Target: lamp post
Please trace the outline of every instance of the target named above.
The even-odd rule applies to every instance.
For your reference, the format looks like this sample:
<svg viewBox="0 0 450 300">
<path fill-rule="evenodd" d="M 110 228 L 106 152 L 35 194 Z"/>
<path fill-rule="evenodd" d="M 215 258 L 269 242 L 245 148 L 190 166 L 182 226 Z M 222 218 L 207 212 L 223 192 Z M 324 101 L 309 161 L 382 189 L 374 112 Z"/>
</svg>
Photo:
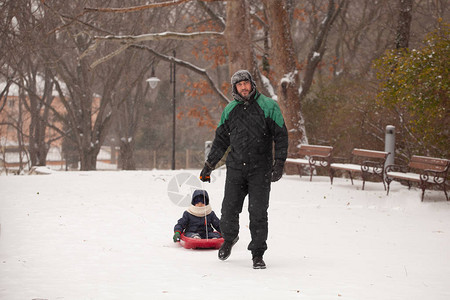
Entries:
<svg viewBox="0 0 450 300">
<path fill-rule="evenodd" d="M 175 170 L 175 149 L 176 127 L 176 76 L 176 64 L 174 60 L 171 62 L 170 69 L 170 81 L 173 85 L 173 93 L 172 104 L 173 108 L 172 123 L 172 163 L 172 170 Z M 176 51 L 174 49 L 173 51 L 173 58 L 175 59 L 176 55 Z"/>
<path fill-rule="evenodd" d="M 157 76 L 156 78 L 154 68 L 152 65 L 151 77 L 146 80 L 148 82 L 151 89 L 155 89 L 158 84 L 160 81 L 160 80 Z M 156 151 L 153 151 L 153 166 L 155 169 L 156 165 Z"/>
</svg>

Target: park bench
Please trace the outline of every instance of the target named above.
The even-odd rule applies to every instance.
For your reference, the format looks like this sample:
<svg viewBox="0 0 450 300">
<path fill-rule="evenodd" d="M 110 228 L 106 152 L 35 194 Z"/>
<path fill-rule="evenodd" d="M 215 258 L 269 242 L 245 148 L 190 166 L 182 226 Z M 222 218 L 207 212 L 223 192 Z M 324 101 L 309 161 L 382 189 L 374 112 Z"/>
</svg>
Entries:
<svg viewBox="0 0 450 300">
<path fill-rule="evenodd" d="M 386 166 L 385 173 L 385 180 L 387 184 L 387 194 L 389 194 L 390 183 L 394 180 L 407 182 L 409 188 L 411 188 L 411 183 L 417 183 L 422 190 L 422 195 L 421 200 L 423 202 L 425 190 L 432 185 L 436 185 L 442 188 L 448 202 L 449 198 L 446 189 L 447 177 L 450 164 L 450 160 L 430 157 L 418 156 L 412 156 L 408 166 L 392 165 Z"/>
<path fill-rule="evenodd" d="M 389 154 L 389 152 L 371 150 L 363 149 L 358 149 L 354 148 L 352 152 L 352 158 L 350 162 L 338 162 L 338 159 L 334 159 L 330 166 L 331 182 L 333 184 L 333 178 L 335 175 L 336 171 L 340 171 L 348 173 L 350 177 L 353 186 L 353 173 L 360 173 L 363 181 L 362 189 L 364 190 L 365 185 L 365 181 L 371 176 L 379 177 L 383 183 L 385 190 L 386 186 L 383 178 L 384 174 L 384 168 L 385 162 Z"/>
<path fill-rule="evenodd" d="M 305 166 L 309 166 L 310 176 L 310 181 L 312 181 L 312 176 L 317 167 L 322 167 L 326 169 L 328 174 L 330 174 L 329 168 L 330 166 L 333 147 L 329 146 L 311 145 L 302 144 L 296 154 L 297 158 L 287 158 L 285 163 L 296 165 L 299 173 L 301 177 L 301 168 Z"/>
</svg>

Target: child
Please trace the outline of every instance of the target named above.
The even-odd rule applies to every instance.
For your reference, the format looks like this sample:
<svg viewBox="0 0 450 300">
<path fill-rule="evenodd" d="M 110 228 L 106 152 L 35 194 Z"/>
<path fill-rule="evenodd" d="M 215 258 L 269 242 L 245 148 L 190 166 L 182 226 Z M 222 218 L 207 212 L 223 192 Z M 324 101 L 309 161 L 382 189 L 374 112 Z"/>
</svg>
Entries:
<svg viewBox="0 0 450 300">
<path fill-rule="evenodd" d="M 186 237 L 204 239 L 220 238 L 220 221 L 209 204 L 209 197 L 206 190 L 195 190 L 192 196 L 191 206 L 184 212 L 182 217 L 174 227 L 174 234 L 173 238 L 174 242 L 180 241 L 180 236 L 183 231 Z M 215 228 L 217 232 L 214 231 Z"/>
</svg>

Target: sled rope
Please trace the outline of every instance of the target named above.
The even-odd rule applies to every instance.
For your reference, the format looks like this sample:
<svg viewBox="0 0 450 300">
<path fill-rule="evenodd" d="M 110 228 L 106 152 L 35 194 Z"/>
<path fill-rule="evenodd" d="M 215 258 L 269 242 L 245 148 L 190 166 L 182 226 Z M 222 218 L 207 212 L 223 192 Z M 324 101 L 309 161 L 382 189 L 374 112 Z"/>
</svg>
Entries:
<svg viewBox="0 0 450 300">
<path fill-rule="evenodd" d="M 206 200 L 205 191 L 203 187 L 203 183 L 202 182 L 203 198 L 204 198 L 203 201 L 204 205 L 205 203 L 204 208 L 204 213 L 205 213 L 204 217 L 205 221 L 205 226 L 206 238 L 208 241 L 208 230 L 207 223 L 206 206 Z"/>
</svg>

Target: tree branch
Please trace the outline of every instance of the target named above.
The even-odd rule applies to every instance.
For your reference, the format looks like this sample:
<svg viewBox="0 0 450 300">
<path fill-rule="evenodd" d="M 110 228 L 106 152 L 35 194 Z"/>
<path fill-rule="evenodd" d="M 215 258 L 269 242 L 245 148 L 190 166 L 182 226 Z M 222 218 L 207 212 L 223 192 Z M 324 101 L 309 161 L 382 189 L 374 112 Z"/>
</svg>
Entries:
<svg viewBox="0 0 450 300">
<path fill-rule="evenodd" d="M 94 36 L 94 40 L 109 40 L 123 42 L 133 43 L 147 41 L 156 41 L 169 39 L 184 40 L 188 40 L 210 38 L 214 38 L 221 39 L 224 37 L 224 33 L 222 32 L 207 31 L 203 32 L 183 33 L 166 31 L 168 32 L 156 33 L 144 34 L 136 36 L 124 35 L 126 36 L 117 36 L 113 35 L 103 36 Z"/>
<path fill-rule="evenodd" d="M 191 1 L 193 0 L 177 0 L 179 1 L 172 0 L 174 1 L 169 1 L 158 3 L 153 3 L 139 6 L 120 8 L 90 8 L 88 7 L 84 8 L 85 13 L 86 12 L 93 12 L 114 13 L 125 13 L 138 11 L 148 9 L 158 8 L 172 6 L 182 4 L 182 3 Z M 224 0 L 201 0 L 199 1 L 207 2 L 226 1 Z"/>
<path fill-rule="evenodd" d="M 212 88 L 215 93 L 219 95 L 220 99 L 224 101 L 225 104 L 228 104 L 230 101 L 222 92 L 216 85 L 208 74 L 206 70 L 198 67 L 188 62 L 179 59 L 172 56 L 168 56 L 161 54 L 150 48 L 146 46 L 140 45 L 134 45 L 134 44 L 129 47 L 146 50 L 159 58 L 168 62 L 173 62 L 194 72 L 204 77 Z"/>
<path fill-rule="evenodd" d="M 329 0 L 327 13 L 320 26 L 319 32 L 309 53 L 304 77 L 301 86 L 300 99 L 303 99 L 309 91 L 312 84 L 314 73 L 318 64 L 319 64 L 322 59 L 323 55 L 325 51 L 325 46 L 328 35 L 332 25 L 335 20 L 341 9 L 345 4 L 347 0 L 340 0 L 336 10 L 335 4 L 335 0 Z"/>
<path fill-rule="evenodd" d="M 219 16 L 212 11 L 202 0 L 197 0 L 197 4 L 203 8 L 210 17 L 219 23 L 222 29 L 225 29 L 226 25 L 226 23 L 223 17 Z"/>
<path fill-rule="evenodd" d="M 123 45 L 111 53 L 93 62 L 90 66 L 91 69 L 93 69 L 98 65 L 110 59 L 119 54 L 128 48 L 131 45 L 128 43 Z M 81 58 L 83 58 L 88 53 L 84 52 L 80 57 Z M 93 49 L 89 48 L 89 52 L 96 48 L 96 46 L 98 44 L 94 44 L 95 46 Z"/>
<path fill-rule="evenodd" d="M 126 43 L 116 50 L 109 54 L 97 60 L 90 65 L 91 68 L 95 68 L 99 64 L 104 62 L 119 54 L 129 47 L 133 43 L 145 41 L 156 40 L 172 39 L 183 40 L 200 39 L 209 38 L 224 38 L 224 32 L 214 32 L 208 31 L 206 32 L 183 33 L 171 32 L 167 32 L 150 34 L 146 34 L 135 36 L 117 36 L 111 35 L 99 37 L 98 36 L 94 37 L 95 43 L 90 46 L 86 51 L 81 54 L 80 58 L 83 58 L 89 54 L 96 49 L 100 40 L 111 40 L 115 42 Z"/>
<path fill-rule="evenodd" d="M 117 13 L 125 13 L 138 11 L 148 9 L 158 8 L 176 5 L 186 2 L 190 1 L 192 0 L 180 0 L 176 1 L 170 1 L 159 3 L 153 3 L 139 6 L 120 8 L 90 8 L 88 7 L 84 8 L 85 13 L 86 12 L 96 12 Z"/>
</svg>

